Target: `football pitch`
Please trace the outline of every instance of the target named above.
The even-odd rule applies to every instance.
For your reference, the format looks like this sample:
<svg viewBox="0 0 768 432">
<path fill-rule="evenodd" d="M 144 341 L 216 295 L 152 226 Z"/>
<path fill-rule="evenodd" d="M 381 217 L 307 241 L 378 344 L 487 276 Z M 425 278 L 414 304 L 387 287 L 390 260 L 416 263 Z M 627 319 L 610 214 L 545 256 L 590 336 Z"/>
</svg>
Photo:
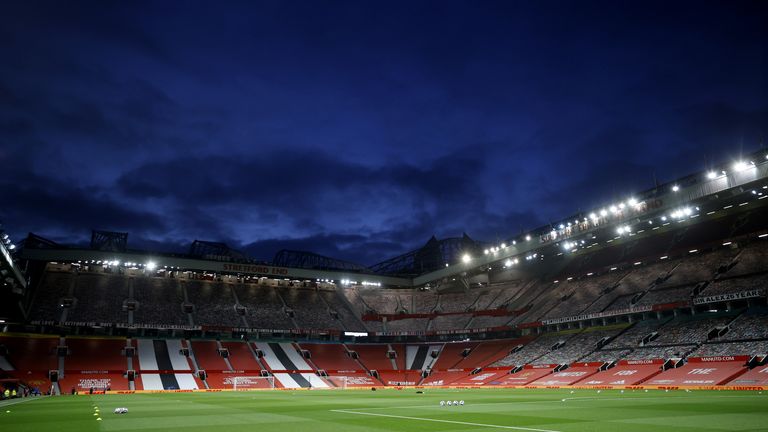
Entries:
<svg viewBox="0 0 768 432">
<path fill-rule="evenodd" d="M 386 389 L 377 391 L 275 391 L 67 396 L 44 398 L 18 403 L 0 403 L 0 428 L 9 431 L 145 431 L 275 431 L 279 432 L 406 431 L 490 431 L 494 430 L 559 432 L 616 431 L 625 432 L 674 431 L 768 431 L 768 392 L 699 391 L 619 390 L 520 389 L 426 389 L 422 395 L 411 389 Z M 464 406 L 440 407 L 440 401 L 464 400 Z M 128 407 L 128 414 L 113 414 L 114 408 Z"/>
</svg>

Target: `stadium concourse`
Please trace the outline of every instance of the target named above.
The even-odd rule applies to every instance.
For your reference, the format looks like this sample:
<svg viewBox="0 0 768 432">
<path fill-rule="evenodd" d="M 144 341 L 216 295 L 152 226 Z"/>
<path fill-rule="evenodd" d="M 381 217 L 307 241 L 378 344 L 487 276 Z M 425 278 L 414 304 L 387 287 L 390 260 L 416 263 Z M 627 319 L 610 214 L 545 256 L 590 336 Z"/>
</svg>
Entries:
<svg viewBox="0 0 768 432">
<path fill-rule="evenodd" d="M 90 249 L 65 247 L 30 233 L 22 250 L 2 265 L 13 273 L 28 272 L 3 299 L 3 331 L 0 335 L 0 378 L 6 387 L 34 388 L 51 393 L 218 390 L 223 389 L 321 389 L 419 386 L 424 387 L 675 387 L 760 388 L 768 386 L 768 307 L 766 300 L 768 266 L 768 166 L 764 161 L 741 166 L 734 172 L 702 173 L 647 191 L 625 201 L 517 236 L 495 247 L 478 243 L 466 236 L 450 241 L 430 240 L 424 248 L 369 268 L 311 255 L 283 254 L 269 265 L 245 260 L 222 245 L 195 241 L 189 255 L 182 256 L 130 251 L 126 246 L 127 234 L 94 232 Z"/>
</svg>

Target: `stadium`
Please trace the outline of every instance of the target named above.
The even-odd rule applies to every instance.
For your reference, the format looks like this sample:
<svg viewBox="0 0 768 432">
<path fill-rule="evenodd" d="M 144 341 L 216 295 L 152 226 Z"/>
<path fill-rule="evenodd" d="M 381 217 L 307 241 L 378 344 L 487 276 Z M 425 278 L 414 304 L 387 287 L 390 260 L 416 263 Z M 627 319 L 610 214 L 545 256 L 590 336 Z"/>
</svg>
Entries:
<svg viewBox="0 0 768 432">
<path fill-rule="evenodd" d="M 368 267 L 307 252 L 283 250 L 270 262 L 257 262 L 219 242 L 193 241 L 187 255 L 131 250 L 126 233 L 93 231 L 89 248 L 68 247 L 32 233 L 17 246 L 3 234 L 3 288 L 0 366 L 3 386 L 18 397 L 5 400 L 3 423 L 17 430 L 39 430 L 52 420 L 34 418 L 43 404 L 57 416 L 56 430 L 94 429 L 97 420 L 103 430 L 197 430 L 213 426 L 305 428 L 310 420 L 318 430 L 485 430 L 491 428 L 540 431 L 645 430 L 675 423 L 675 430 L 757 430 L 765 428 L 768 381 L 768 306 L 765 301 L 768 258 L 768 153 L 761 151 L 704 172 L 699 172 L 515 236 L 497 244 L 485 244 L 467 237 L 428 240 L 422 248 Z M 110 412 L 115 406 L 127 413 L 116 419 Z M 29 399 L 40 402 L 11 405 Z"/>
<path fill-rule="evenodd" d="M 0 432 L 429 432 L 529 431 L 534 432 L 768 432 L 768 2 L 764 0 L 645 1 L 373 0 L 131 0 L 0 0 Z"/>
</svg>

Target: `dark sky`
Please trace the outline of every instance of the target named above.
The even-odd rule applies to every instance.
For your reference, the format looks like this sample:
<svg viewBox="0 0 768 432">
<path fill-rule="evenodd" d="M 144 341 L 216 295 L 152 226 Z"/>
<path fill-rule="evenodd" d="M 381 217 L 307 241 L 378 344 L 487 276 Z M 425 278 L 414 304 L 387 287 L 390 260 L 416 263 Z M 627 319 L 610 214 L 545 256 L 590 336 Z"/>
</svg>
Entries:
<svg viewBox="0 0 768 432">
<path fill-rule="evenodd" d="M 368 265 L 420 246 L 433 234 L 441 238 L 467 234 L 480 240 L 495 241 L 653 186 L 654 177 L 662 183 L 761 148 L 768 132 L 767 51 L 768 2 L 762 1 L 605 1 L 276 1 L 266 2 L 12 1 L 0 1 L 0 220 L 17 239 L 31 231 L 64 243 L 88 242 L 91 228 L 129 232 L 130 247 L 182 251 L 194 239 L 222 241 L 267 260 L 281 248 L 304 249 Z"/>
</svg>

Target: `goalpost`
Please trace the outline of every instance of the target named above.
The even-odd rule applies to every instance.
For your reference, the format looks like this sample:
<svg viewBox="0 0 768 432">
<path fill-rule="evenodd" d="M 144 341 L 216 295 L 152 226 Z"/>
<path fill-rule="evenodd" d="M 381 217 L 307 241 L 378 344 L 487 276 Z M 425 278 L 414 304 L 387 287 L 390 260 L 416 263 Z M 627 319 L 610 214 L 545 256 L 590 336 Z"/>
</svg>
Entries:
<svg viewBox="0 0 768 432">
<path fill-rule="evenodd" d="M 246 391 L 256 389 L 275 389 L 275 376 L 236 376 L 231 378 L 232 385 L 234 391 Z"/>
<path fill-rule="evenodd" d="M 345 376 L 330 376 L 326 379 L 334 385 L 336 389 L 345 390 L 347 389 L 347 382 L 349 377 Z"/>
</svg>

